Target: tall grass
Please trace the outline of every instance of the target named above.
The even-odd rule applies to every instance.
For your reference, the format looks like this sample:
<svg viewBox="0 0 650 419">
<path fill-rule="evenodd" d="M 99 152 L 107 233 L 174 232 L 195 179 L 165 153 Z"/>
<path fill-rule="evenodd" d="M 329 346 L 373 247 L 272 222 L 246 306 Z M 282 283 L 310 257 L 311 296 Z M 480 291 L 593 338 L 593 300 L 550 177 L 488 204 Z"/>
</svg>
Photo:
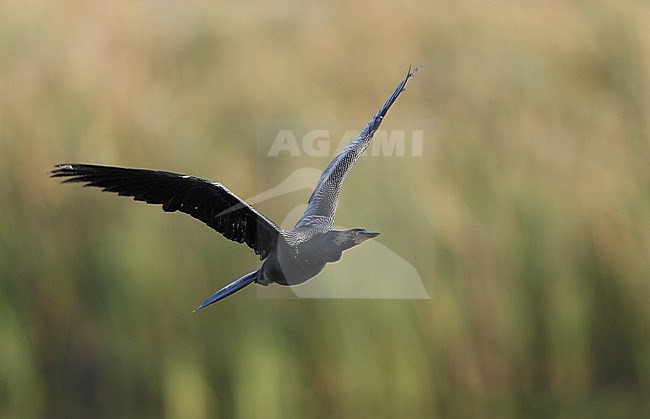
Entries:
<svg viewBox="0 0 650 419">
<path fill-rule="evenodd" d="M 0 416 L 335 417 L 480 417 L 484 416 L 637 417 L 650 414 L 650 170 L 649 114 L 650 7 L 645 2 L 411 2 L 395 4 L 329 2 L 309 4 L 117 1 L 103 4 L 73 0 L 66 2 L 4 2 L 0 12 Z M 252 253 L 218 236 L 192 219 L 97 192 L 57 184 L 44 174 L 55 163 L 73 161 L 160 168 L 217 179 L 242 196 L 252 196 L 290 173 L 287 164 L 268 164 L 260 179 L 256 123 L 270 119 L 357 121 L 360 129 L 401 77 L 409 61 L 424 66 L 384 123 L 387 128 L 426 129 L 423 157 L 362 159 L 344 186 L 337 223 L 381 230 L 380 241 L 418 269 L 432 300 L 260 300 L 249 290 L 194 316 L 190 310 L 207 295 L 258 264 Z M 289 208 L 281 199 L 258 205 L 274 220 L 282 220 Z M 286 198 L 304 202 L 307 191 Z M 382 273 L 368 263 L 368 277 Z M 352 254 L 341 262 L 355 264 Z"/>
</svg>

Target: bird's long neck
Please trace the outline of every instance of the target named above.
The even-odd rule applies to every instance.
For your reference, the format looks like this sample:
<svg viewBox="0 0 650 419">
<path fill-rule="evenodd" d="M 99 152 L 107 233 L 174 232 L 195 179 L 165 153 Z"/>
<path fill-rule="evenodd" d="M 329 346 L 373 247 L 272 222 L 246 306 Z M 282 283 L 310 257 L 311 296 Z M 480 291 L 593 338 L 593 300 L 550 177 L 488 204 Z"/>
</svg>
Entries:
<svg viewBox="0 0 650 419">
<path fill-rule="evenodd" d="M 337 261 L 340 259 L 342 252 L 351 248 L 357 245 L 354 240 L 347 231 L 339 231 L 333 230 L 323 235 L 321 241 L 321 245 L 325 253 L 331 256 L 328 261 L 329 262 Z"/>
</svg>

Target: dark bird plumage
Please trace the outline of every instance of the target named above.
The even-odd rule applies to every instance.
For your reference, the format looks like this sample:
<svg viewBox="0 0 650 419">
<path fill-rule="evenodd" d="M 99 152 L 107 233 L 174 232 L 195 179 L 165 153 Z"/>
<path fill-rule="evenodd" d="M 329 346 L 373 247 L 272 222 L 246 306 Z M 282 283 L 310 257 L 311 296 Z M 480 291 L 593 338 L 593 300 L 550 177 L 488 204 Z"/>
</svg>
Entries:
<svg viewBox="0 0 650 419">
<path fill-rule="evenodd" d="M 343 251 L 379 234 L 357 228 L 344 231 L 333 230 L 333 226 L 339 191 L 348 172 L 367 147 L 387 112 L 416 71 L 409 68 L 409 72 L 384 105 L 371 120 L 357 138 L 338 154 L 323 172 L 309 200 L 304 214 L 291 230 L 283 230 L 220 183 L 196 177 L 163 171 L 82 164 L 60 164 L 49 174 L 53 177 L 66 177 L 63 183 L 80 183 L 148 203 L 161 205 L 165 212 L 181 211 L 203 222 L 230 240 L 247 244 L 264 261 L 261 268 L 244 276 L 218 291 L 199 306 L 197 311 L 255 282 L 264 286 L 274 282 L 281 285 L 296 285 L 302 283 L 316 275 L 329 263 L 339 260 Z"/>
</svg>

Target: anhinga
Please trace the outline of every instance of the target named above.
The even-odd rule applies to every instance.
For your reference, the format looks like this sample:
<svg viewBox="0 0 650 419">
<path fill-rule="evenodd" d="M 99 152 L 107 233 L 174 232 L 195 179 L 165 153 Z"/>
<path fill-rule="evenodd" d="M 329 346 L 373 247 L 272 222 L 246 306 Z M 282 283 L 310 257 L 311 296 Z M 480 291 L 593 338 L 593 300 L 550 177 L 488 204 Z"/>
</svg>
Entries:
<svg viewBox="0 0 650 419">
<path fill-rule="evenodd" d="M 162 205 L 162 209 L 167 212 L 181 211 L 203 222 L 230 240 L 247 244 L 264 261 L 261 268 L 245 275 L 218 291 L 200 305 L 195 311 L 199 310 L 236 292 L 254 282 L 263 285 L 274 283 L 287 286 L 301 284 L 318 274 L 327 263 L 339 261 L 342 252 L 380 234 L 357 228 L 343 231 L 333 230 L 333 226 L 340 189 L 347 174 L 359 157 L 366 149 L 387 112 L 416 71 L 409 68 L 408 74 L 398 86 L 384 105 L 370 121 L 356 139 L 343 149 L 324 170 L 308 202 L 307 209 L 293 228 L 289 230 L 282 229 L 218 182 L 164 171 L 83 164 L 60 164 L 49 174 L 53 177 L 68 177 L 63 183 L 76 182 L 152 204 Z"/>
</svg>

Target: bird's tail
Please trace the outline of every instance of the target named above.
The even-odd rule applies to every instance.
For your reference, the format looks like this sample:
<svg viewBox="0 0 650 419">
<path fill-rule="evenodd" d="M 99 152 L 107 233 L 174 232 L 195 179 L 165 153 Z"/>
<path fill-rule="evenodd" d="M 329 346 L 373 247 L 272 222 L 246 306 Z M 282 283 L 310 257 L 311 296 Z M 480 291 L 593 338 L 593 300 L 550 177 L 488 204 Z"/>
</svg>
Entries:
<svg viewBox="0 0 650 419">
<path fill-rule="evenodd" d="M 236 280 L 215 293 L 194 310 L 194 312 L 198 311 L 240 290 L 252 283 L 257 279 L 259 273 L 259 269 L 255 271 L 247 274 Z"/>
</svg>

